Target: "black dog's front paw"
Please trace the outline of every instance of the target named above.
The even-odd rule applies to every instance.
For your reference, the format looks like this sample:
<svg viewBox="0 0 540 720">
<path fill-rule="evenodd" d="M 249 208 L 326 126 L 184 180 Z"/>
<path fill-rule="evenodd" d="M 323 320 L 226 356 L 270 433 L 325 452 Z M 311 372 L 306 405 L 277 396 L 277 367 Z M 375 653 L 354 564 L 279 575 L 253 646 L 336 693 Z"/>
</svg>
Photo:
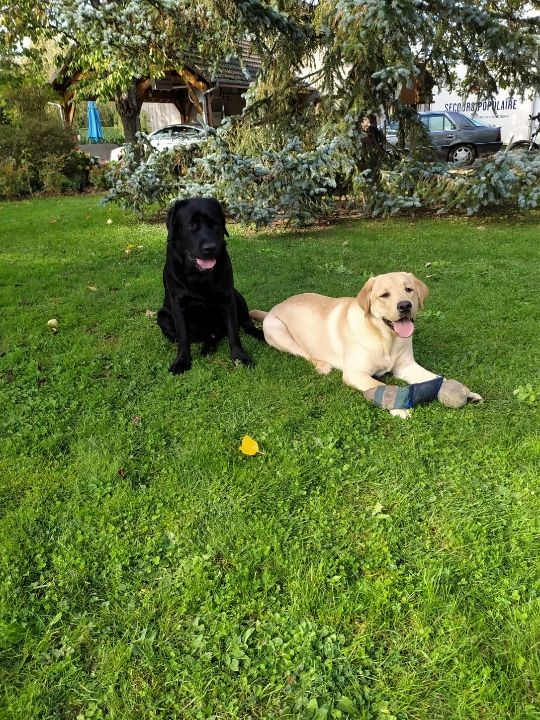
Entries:
<svg viewBox="0 0 540 720">
<path fill-rule="evenodd" d="M 251 357 L 244 352 L 245 351 L 239 350 L 241 351 L 236 351 L 232 353 L 232 358 L 235 363 L 239 362 L 248 367 L 254 367 L 255 363 Z"/>
<path fill-rule="evenodd" d="M 181 374 L 191 369 L 192 364 L 190 357 L 178 356 L 168 370 L 173 374 Z"/>
<path fill-rule="evenodd" d="M 257 328 L 254 328 L 254 331 L 251 333 L 253 337 L 255 337 L 258 341 L 263 342 L 265 342 L 265 338 L 264 333 L 261 329 Z"/>
</svg>

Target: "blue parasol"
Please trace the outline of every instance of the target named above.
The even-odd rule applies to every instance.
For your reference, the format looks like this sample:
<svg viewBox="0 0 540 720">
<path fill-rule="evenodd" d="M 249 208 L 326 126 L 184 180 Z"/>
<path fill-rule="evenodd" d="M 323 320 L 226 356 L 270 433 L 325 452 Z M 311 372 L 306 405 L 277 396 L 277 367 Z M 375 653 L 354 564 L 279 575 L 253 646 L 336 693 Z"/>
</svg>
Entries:
<svg viewBox="0 0 540 720">
<path fill-rule="evenodd" d="M 103 133 L 100 115 L 95 102 L 90 100 L 87 105 L 88 131 L 87 135 L 88 137 L 88 142 L 93 143 L 103 142 Z"/>
</svg>

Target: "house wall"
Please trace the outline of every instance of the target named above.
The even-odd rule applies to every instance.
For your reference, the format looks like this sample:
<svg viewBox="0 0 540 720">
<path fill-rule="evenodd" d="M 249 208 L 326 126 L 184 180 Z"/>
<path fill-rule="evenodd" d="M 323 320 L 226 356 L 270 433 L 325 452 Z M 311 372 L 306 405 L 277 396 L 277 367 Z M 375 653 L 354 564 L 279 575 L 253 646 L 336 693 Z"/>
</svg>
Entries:
<svg viewBox="0 0 540 720">
<path fill-rule="evenodd" d="M 146 114 L 150 127 L 151 132 L 167 125 L 177 123 L 202 124 L 207 120 L 199 116 L 193 103 L 187 103 L 187 107 L 191 110 L 189 117 L 183 119 L 179 110 L 173 103 L 161 102 L 144 102 L 141 111 Z M 241 114 L 246 102 L 242 96 L 246 89 L 239 88 L 227 88 L 217 87 L 210 95 L 210 100 L 212 112 L 212 123 L 214 127 L 218 127 L 224 117 Z M 197 89 L 193 89 L 202 106 L 207 102 L 203 92 Z"/>
<path fill-rule="evenodd" d="M 141 112 L 146 114 L 150 127 L 150 132 L 170 124 L 182 123 L 182 117 L 180 112 L 176 106 L 172 103 L 154 102 L 146 102 L 142 104 Z"/>
<path fill-rule="evenodd" d="M 241 114 L 246 102 L 242 96 L 246 91 L 245 89 L 235 88 L 218 88 L 212 94 L 211 103 L 213 127 L 217 127 L 225 117 Z"/>
</svg>

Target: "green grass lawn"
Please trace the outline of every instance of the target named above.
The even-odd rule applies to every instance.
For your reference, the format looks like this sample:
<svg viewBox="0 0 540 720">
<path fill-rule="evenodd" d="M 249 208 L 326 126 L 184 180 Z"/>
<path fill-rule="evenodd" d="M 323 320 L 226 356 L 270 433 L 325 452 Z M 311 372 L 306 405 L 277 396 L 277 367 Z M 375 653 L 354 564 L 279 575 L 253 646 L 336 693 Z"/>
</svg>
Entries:
<svg viewBox="0 0 540 720">
<path fill-rule="evenodd" d="M 245 346 L 257 362 L 255 370 L 232 366 L 226 342 L 212 358 L 200 358 L 195 348 L 193 370 L 176 378 L 167 372 L 175 353 L 147 312 L 161 306 L 165 227 L 140 224 L 117 209 L 98 205 L 95 195 L 0 204 L 1 297 L 0 392 L 2 414 L 0 480 L 0 717 L 24 720 L 306 718 L 531 720 L 540 717 L 540 490 L 538 458 L 538 408 L 523 385 L 538 391 L 538 214 L 512 219 L 438 219 L 356 222 L 308 233 L 253 234 L 233 225 L 229 244 L 237 285 L 252 307 L 267 308 L 294 292 L 354 295 L 370 274 L 406 268 L 427 282 L 432 291 L 415 336 L 416 357 L 423 366 L 460 380 L 485 397 L 485 405 L 449 411 L 437 403 L 421 406 L 404 422 L 366 403 L 361 393 L 343 385 L 338 371 L 322 378 L 305 362 L 244 337 Z M 263 453 L 249 458 L 238 451 L 244 433 L 258 440 Z M 59 323 L 57 335 L 46 324 L 54 317 Z"/>
</svg>

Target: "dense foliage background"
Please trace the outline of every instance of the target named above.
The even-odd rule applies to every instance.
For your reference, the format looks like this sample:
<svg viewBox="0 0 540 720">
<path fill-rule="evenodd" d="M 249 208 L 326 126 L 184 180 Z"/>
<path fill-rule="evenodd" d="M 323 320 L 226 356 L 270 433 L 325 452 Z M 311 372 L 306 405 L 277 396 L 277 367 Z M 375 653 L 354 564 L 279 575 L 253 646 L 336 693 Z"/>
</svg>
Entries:
<svg viewBox="0 0 540 720">
<path fill-rule="evenodd" d="M 480 0 L 471 5 L 454 0 L 366 0 L 325 0 L 312 4 L 297 0 L 281 0 L 275 3 L 258 0 L 123 0 L 115 4 L 75 0 L 6 2 L 1 5 L 0 58 L 31 58 L 36 62 L 41 44 L 55 42 L 59 61 L 86 73 L 77 90 L 115 99 L 123 123 L 125 139 L 135 144 L 127 173 L 118 173 L 112 197 L 138 209 L 197 191 L 220 196 L 233 216 L 262 224 L 282 216 L 300 224 L 333 211 L 334 198 L 343 196 L 377 213 L 417 207 L 465 207 L 470 211 L 504 200 L 521 206 L 534 205 L 537 195 L 527 189 L 537 181 L 537 162 L 524 157 L 480 164 L 473 174 L 455 178 L 429 164 L 432 149 L 412 107 L 403 101 L 403 89 L 412 90 L 416 104 L 428 99 L 434 87 L 443 85 L 488 98 L 502 88 L 520 94 L 540 86 L 539 43 L 540 3 L 521 0 Z M 210 140 L 194 167 L 186 168 L 184 159 L 172 158 L 146 162 L 136 142 L 141 123 L 134 84 L 139 77 L 159 76 L 169 67 L 181 67 L 197 56 L 214 69 L 221 59 L 236 55 L 240 42 L 248 37 L 262 60 L 262 70 L 246 95 L 247 105 L 240 119 Z M 408 146 L 408 159 L 376 142 L 364 120 L 374 114 L 399 119 L 399 147 Z"/>
</svg>

